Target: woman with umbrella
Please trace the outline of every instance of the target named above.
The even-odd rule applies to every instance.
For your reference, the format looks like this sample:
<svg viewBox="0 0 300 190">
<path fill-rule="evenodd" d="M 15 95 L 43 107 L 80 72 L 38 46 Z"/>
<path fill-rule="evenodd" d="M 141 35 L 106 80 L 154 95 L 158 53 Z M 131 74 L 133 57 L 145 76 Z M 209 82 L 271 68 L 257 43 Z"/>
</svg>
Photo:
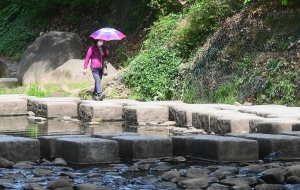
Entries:
<svg viewBox="0 0 300 190">
<path fill-rule="evenodd" d="M 102 66 L 104 66 L 104 58 L 107 58 L 109 54 L 109 50 L 106 49 L 103 45 L 103 40 L 99 39 L 100 40 L 95 39 L 94 41 L 94 45 L 90 46 L 87 52 L 84 64 L 84 68 L 83 72 L 84 76 L 87 72 L 87 68 L 89 63 L 89 60 L 91 60 L 90 68 L 91 68 L 93 76 L 95 80 L 94 90 L 92 96 L 93 99 L 102 101 L 105 97 L 105 95 L 102 90 L 101 82 L 102 76 Z"/>
<path fill-rule="evenodd" d="M 89 62 L 89 60 L 91 60 L 91 64 L 90 65 L 94 79 L 95 79 L 95 84 L 93 93 L 92 97 L 94 100 L 98 100 L 102 101 L 105 97 L 105 95 L 103 92 L 101 84 L 102 74 L 103 76 L 102 69 L 103 65 L 104 67 L 104 58 L 107 58 L 109 55 L 109 49 L 108 51 L 104 45 L 103 47 L 103 40 L 107 41 L 114 40 L 120 40 L 126 36 L 120 32 L 112 28 L 103 28 L 94 32 L 89 36 L 93 38 L 94 38 L 94 45 L 93 45 L 88 49 L 85 60 L 83 73 L 84 75 L 87 73 L 87 69 Z"/>
</svg>

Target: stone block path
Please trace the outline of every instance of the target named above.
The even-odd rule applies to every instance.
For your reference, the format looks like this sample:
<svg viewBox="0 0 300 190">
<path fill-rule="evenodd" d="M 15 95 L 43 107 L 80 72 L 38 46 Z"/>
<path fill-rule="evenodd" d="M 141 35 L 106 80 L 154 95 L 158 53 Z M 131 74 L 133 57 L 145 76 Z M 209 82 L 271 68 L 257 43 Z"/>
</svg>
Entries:
<svg viewBox="0 0 300 190">
<path fill-rule="evenodd" d="M 81 164 L 114 162 L 120 157 L 135 160 L 151 157 L 159 158 L 163 157 L 182 156 L 221 162 L 244 161 L 257 161 L 272 152 L 283 151 L 276 159 L 287 160 L 300 160 L 300 108 L 281 105 L 261 105 L 239 106 L 223 104 L 187 104 L 180 101 L 162 101 L 144 102 L 122 99 L 98 101 L 85 100 L 78 98 L 69 97 L 41 98 L 18 94 L 14 95 L 0 95 L 0 125 L 5 127 L 9 117 L 15 116 L 22 117 L 21 122 L 27 117 L 32 119 L 31 112 L 37 117 L 48 119 L 68 117 L 80 120 L 86 125 L 95 124 L 105 121 L 121 121 L 125 124 L 132 123 L 139 129 L 134 132 L 115 131 L 115 133 L 95 132 L 91 136 L 77 137 L 40 137 L 39 140 L 5 136 L 0 134 L 0 140 L 1 146 L 0 157 L 6 157 L 11 160 L 16 160 L 7 149 L 18 150 L 30 142 L 30 146 L 34 146 L 37 151 L 31 153 L 33 157 L 28 157 L 28 152 L 19 151 L 20 158 L 30 160 L 44 156 L 48 157 L 59 156 L 71 163 L 77 163 Z M 165 136 L 150 135 L 146 132 L 158 130 L 165 132 Z M 19 123 L 16 127 L 23 125 Z"/>
</svg>

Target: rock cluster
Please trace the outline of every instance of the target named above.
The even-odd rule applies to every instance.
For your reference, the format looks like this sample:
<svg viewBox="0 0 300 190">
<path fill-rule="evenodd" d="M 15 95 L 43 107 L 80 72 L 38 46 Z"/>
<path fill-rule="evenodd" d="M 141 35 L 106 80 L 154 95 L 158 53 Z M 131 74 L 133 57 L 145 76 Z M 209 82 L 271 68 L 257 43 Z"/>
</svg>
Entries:
<svg viewBox="0 0 300 190">
<path fill-rule="evenodd" d="M 219 165 L 213 164 L 209 165 L 203 166 L 203 163 L 187 161 L 184 157 L 174 157 L 176 158 L 153 159 L 143 159 L 131 164 L 128 163 L 124 164 L 94 165 L 88 169 L 80 169 L 79 165 L 69 166 L 62 158 L 57 158 L 52 162 L 45 159 L 35 162 L 19 162 L 15 163 L 0 157 L 0 173 L 1 177 L 0 182 L 0 189 L 17 189 L 21 188 L 27 190 L 60 189 L 68 190 L 123 189 L 187 189 L 226 190 L 232 189 L 249 190 L 253 189 L 257 190 L 276 189 L 296 189 L 300 187 L 300 162 L 244 163 L 227 164 Z M 195 164 L 187 168 L 183 168 L 183 162 Z M 131 177 L 123 177 L 127 175 Z"/>
</svg>

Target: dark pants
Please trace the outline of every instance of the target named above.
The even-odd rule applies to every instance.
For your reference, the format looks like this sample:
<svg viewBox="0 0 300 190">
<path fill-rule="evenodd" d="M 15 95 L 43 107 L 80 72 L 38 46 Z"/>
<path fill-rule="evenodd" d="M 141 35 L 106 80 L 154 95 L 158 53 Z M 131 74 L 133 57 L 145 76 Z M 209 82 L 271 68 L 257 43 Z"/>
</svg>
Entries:
<svg viewBox="0 0 300 190">
<path fill-rule="evenodd" d="M 102 80 L 102 69 L 96 68 L 92 68 L 92 73 L 95 80 L 95 83 L 93 95 L 101 95 L 102 93 L 101 78 Z"/>
</svg>

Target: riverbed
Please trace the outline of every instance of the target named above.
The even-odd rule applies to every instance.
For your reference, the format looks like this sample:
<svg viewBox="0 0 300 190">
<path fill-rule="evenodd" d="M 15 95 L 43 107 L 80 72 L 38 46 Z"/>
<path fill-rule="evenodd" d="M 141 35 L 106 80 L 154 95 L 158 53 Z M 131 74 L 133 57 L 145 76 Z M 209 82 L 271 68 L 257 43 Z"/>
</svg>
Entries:
<svg viewBox="0 0 300 190">
<path fill-rule="evenodd" d="M 153 159 L 149 158 L 138 162 L 133 162 L 120 158 L 119 163 L 113 164 L 71 165 L 54 165 L 53 159 L 41 157 L 41 161 L 26 163 L 32 166 L 28 168 L 22 168 L 15 166 L 8 168 L 0 168 L 0 189 L 12 189 L 16 190 L 24 189 L 30 184 L 39 184 L 42 188 L 46 189 L 51 181 L 58 178 L 66 178 L 71 179 L 75 187 L 81 184 L 91 184 L 96 185 L 102 189 L 131 190 L 153 190 L 157 189 L 168 190 L 195 189 L 204 189 L 208 190 L 219 189 L 258 189 L 281 189 L 285 190 L 300 189 L 299 184 L 289 184 L 284 181 L 274 181 L 265 183 L 262 172 L 270 169 L 287 167 L 300 164 L 297 161 L 291 162 L 253 163 L 224 163 L 206 162 L 202 160 L 195 160 L 191 158 L 182 158 L 175 160 L 171 158 Z M 155 123 L 144 125 L 138 125 L 121 122 L 103 122 L 99 121 L 95 122 L 83 123 L 80 120 L 68 118 L 63 118 L 46 120 L 42 118 L 27 119 L 29 117 L 2 117 L 0 120 L 0 134 L 32 138 L 36 138 L 47 135 L 86 135 L 91 136 L 97 133 L 136 132 L 145 135 L 156 135 L 170 137 L 170 128 L 159 127 Z M 196 183 L 187 187 L 179 183 L 183 180 L 189 179 L 186 174 L 193 169 L 197 169 L 197 175 L 193 177 L 197 179 L 199 173 L 205 173 L 205 185 L 202 186 Z M 166 172 L 179 171 L 180 176 L 169 179 L 164 178 Z M 244 182 L 238 186 L 233 183 L 221 181 L 235 178 L 240 179 Z M 42 169 L 47 170 L 47 174 L 40 175 L 35 172 L 36 169 Z M 261 170 L 246 169 L 251 168 L 261 168 Z M 248 182 L 254 180 L 256 182 Z"/>
</svg>

